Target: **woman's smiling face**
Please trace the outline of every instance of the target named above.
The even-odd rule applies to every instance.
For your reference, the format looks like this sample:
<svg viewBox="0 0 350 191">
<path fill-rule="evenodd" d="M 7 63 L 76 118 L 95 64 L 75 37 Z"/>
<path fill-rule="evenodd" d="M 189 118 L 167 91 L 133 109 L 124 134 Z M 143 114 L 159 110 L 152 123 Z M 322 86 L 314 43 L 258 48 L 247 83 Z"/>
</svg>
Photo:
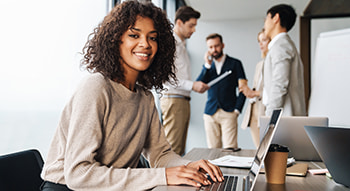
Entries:
<svg viewBox="0 0 350 191">
<path fill-rule="evenodd" d="M 122 42 L 119 48 L 120 50 L 120 55 L 123 59 L 121 62 L 123 66 L 126 73 L 133 74 L 137 74 L 142 71 L 145 71 L 151 64 L 156 54 L 158 49 L 158 45 L 157 38 L 158 34 L 154 26 L 153 20 L 147 17 L 137 16 L 135 24 L 131 27 L 122 35 L 121 40 Z"/>
</svg>

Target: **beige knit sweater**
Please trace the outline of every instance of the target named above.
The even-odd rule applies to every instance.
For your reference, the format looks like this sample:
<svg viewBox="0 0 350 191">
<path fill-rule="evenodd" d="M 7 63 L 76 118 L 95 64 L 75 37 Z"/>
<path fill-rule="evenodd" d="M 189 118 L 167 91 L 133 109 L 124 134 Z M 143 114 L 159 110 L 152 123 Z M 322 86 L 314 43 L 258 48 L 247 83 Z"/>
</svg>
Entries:
<svg viewBox="0 0 350 191">
<path fill-rule="evenodd" d="M 137 87 L 136 92 L 132 92 L 120 84 L 105 78 L 100 73 L 95 73 L 84 79 L 71 99 L 63 110 L 60 121 L 51 144 L 49 152 L 41 176 L 45 180 L 66 185 L 73 190 L 91 190 L 95 191 L 102 190 L 142 190 L 149 189 L 158 185 L 166 185 L 165 167 L 169 167 L 187 164 L 189 161 L 183 159 L 172 151 L 165 137 L 164 132 L 160 124 L 158 115 L 152 94 Z M 152 168 L 148 169 L 136 169 L 141 153 L 148 159 Z"/>
</svg>

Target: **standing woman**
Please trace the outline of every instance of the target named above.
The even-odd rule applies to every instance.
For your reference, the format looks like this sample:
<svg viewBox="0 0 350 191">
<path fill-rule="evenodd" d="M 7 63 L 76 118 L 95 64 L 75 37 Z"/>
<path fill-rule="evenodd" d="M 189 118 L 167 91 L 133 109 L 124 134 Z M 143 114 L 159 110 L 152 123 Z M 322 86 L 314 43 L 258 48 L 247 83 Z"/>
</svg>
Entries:
<svg viewBox="0 0 350 191">
<path fill-rule="evenodd" d="M 170 23 L 163 11 L 150 3 L 140 3 L 136 1 L 126 1 L 116 7 L 108 14 L 91 35 L 83 50 L 84 56 L 82 63 L 91 74 L 82 81 L 63 111 L 48 154 L 41 176 L 45 180 L 41 189 L 46 191 L 53 190 L 143 190 L 152 188 L 158 185 L 170 185 L 185 184 L 197 186 L 210 184 L 205 175 L 207 172 L 214 180 L 222 181 L 223 177 L 219 168 L 204 160 L 193 162 L 183 159 L 172 151 L 167 141 L 160 123 L 152 94 L 149 90 L 153 87 L 163 89 L 163 83 L 173 78 L 175 44 Z M 136 168 L 141 154 L 149 161 L 151 168 Z"/>
<path fill-rule="evenodd" d="M 259 117 L 265 114 L 265 107 L 262 102 L 262 94 L 263 86 L 262 73 L 264 60 L 268 51 L 268 46 L 270 39 L 266 37 L 264 33 L 264 29 L 258 33 L 258 41 L 261 53 L 262 60 L 256 64 L 255 72 L 253 82 L 253 87 L 251 90 L 247 85 L 240 89 L 248 99 L 249 103 L 246 110 L 242 121 L 241 128 L 246 129 L 249 125 L 251 132 L 252 138 L 255 146 L 258 148 L 260 142 L 259 133 Z"/>
</svg>

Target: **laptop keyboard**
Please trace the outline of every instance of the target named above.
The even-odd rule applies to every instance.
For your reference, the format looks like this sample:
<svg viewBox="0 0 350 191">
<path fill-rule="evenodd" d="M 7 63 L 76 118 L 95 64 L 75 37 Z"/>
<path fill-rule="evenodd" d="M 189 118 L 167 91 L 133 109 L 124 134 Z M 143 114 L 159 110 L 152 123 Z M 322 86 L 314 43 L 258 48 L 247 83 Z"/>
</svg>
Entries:
<svg viewBox="0 0 350 191">
<path fill-rule="evenodd" d="M 210 180 L 212 184 L 207 186 L 202 186 L 200 190 L 209 191 L 235 191 L 237 187 L 238 176 L 224 176 L 224 181 L 222 182 L 214 182 L 208 175 L 208 180 Z"/>
</svg>

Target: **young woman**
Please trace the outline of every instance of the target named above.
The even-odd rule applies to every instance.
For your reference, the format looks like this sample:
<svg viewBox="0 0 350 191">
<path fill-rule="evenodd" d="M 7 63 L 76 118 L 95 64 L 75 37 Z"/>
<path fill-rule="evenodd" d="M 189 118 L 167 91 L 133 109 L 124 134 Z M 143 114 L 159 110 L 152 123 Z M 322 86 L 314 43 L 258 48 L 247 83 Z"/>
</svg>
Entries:
<svg viewBox="0 0 350 191">
<path fill-rule="evenodd" d="M 254 145 L 258 148 L 260 142 L 259 133 L 259 117 L 265 114 L 265 107 L 262 102 L 262 94 L 263 86 L 262 79 L 263 63 L 265 58 L 268 51 L 268 46 L 270 39 L 264 34 L 264 30 L 261 30 L 258 34 L 258 41 L 262 60 L 256 64 L 255 72 L 253 82 L 253 89 L 251 89 L 247 86 L 241 89 L 247 98 L 250 98 L 247 108 L 242 121 L 241 128 L 246 129 L 249 125 Z"/>
<path fill-rule="evenodd" d="M 185 160 L 173 152 L 165 137 L 164 132 L 160 124 L 153 97 L 149 90 L 153 87 L 163 89 L 163 83 L 173 78 L 175 44 L 171 26 L 165 14 L 151 3 L 140 3 L 136 1 L 126 1 L 112 10 L 95 30 L 83 49 L 84 57 L 82 63 L 92 74 L 83 80 L 64 109 L 50 148 L 41 176 L 45 181 L 41 190 L 142 190 L 149 189 L 158 185 L 170 185 L 185 184 L 197 186 L 210 184 L 205 174 L 209 174 L 213 180 L 222 181 L 223 177 L 219 168 L 205 160 L 193 162 Z M 151 168 L 136 168 L 141 154 L 149 161 Z"/>
</svg>

